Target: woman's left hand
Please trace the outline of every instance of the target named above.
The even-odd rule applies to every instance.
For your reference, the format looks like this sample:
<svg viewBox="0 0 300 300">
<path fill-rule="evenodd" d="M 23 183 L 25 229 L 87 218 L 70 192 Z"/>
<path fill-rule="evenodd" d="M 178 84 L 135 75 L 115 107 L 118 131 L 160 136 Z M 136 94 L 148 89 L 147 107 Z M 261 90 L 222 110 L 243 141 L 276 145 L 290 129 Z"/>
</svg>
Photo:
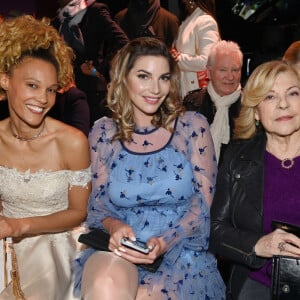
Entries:
<svg viewBox="0 0 300 300">
<path fill-rule="evenodd" d="M 296 257 L 300 257 L 300 239 L 296 235 L 292 234 L 280 229 L 276 229 L 276 230 L 260 238 L 256 244 L 254 248 L 256 255 L 258 256 L 270 258 L 274 255 L 284 255 Z"/>
</svg>

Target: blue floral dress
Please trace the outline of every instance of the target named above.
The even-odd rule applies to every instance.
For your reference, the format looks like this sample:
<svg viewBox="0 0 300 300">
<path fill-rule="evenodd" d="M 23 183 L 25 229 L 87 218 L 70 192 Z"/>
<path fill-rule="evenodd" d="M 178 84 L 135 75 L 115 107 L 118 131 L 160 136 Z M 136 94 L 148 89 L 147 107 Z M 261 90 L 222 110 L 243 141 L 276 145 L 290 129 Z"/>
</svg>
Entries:
<svg viewBox="0 0 300 300">
<path fill-rule="evenodd" d="M 215 257 L 207 251 L 210 228 L 210 215 L 209 211 L 214 193 L 217 167 L 214 148 L 207 121 L 203 116 L 196 112 L 187 112 L 173 123 L 174 130 L 172 134 L 164 128 L 140 129 L 135 132 L 131 143 L 111 142 L 116 130 L 116 125 L 113 120 L 105 117 L 99 120 L 94 126 L 89 137 L 92 157 L 93 191 L 90 198 L 87 225 L 92 228 L 98 227 L 103 229 L 101 220 L 109 216 L 120 220 L 128 224 L 133 228 L 138 239 L 146 241 L 153 236 L 162 237 L 167 244 L 167 250 L 162 263 L 157 272 L 152 273 L 139 267 L 139 275 L 140 285 L 147 286 L 149 293 L 154 285 L 159 284 L 163 286 L 161 299 L 186 299 L 190 300 L 213 299 L 220 300 L 225 298 L 225 287 L 217 268 Z M 76 292 L 80 292 L 82 267 L 94 250 L 88 248 L 77 261 L 77 279 Z"/>
</svg>

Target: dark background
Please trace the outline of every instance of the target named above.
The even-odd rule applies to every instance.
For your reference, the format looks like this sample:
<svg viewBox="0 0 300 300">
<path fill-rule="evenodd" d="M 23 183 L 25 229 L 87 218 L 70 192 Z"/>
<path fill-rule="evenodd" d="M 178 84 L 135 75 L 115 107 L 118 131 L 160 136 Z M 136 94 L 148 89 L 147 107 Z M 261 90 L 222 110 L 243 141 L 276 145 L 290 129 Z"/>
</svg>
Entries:
<svg viewBox="0 0 300 300">
<path fill-rule="evenodd" d="M 221 34 L 223 39 L 236 41 L 240 45 L 245 57 L 245 61 L 244 68 L 248 67 L 247 74 L 258 64 L 266 60 L 280 58 L 283 54 L 285 50 L 293 41 L 300 40 L 300 0 L 246 0 L 242 1 L 234 0 L 216 0 L 217 14 L 217 18 Z M 55 16 L 57 8 L 56 0 L 11 0 L 9 1 L 1 1 L 0 6 L 0 13 L 5 17 L 13 17 L 19 14 L 27 13 L 32 14 L 39 18 L 45 16 L 51 18 Z M 246 20 L 233 11 L 234 5 L 241 2 L 256 5 L 257 9 L 253 15 Z M 112 15 L 127 6 L 128 0 L 97 0 L 107 4 L 111 11 Z M 181 19 L 180 0 L 161 0 L 161 5 L 177 15 Z"/>
</svg>

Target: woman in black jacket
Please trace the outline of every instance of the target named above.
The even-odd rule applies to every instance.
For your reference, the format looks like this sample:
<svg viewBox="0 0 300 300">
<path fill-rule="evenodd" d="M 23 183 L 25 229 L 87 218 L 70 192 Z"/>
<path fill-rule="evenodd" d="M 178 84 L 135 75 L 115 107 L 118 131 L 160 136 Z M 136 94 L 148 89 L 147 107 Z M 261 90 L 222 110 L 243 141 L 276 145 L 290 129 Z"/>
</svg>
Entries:
<svg viewBox="0 0 300 300">
<path fill-rule="evenodd" d="M 300 187 L 300 79 L 294 68 L 280 61 L 273 61 L 259 65 L 250 77 L 243 92 L 241 111 L 235 125 L 235 139 L 228 147 L 218 174 L 216 191 L 211 211 L 211 230 L 210 247 L 213 252 L 231 260 L 232 268 L 227 288 L 228 299 L 249 300 L 257 299 L 267 300 L 272 298 L 270 292 L 272 268 L 272 256 L 277 254 L 300 257 L 300 239 L 296 236 L 279 229 L 273 230 L 272 225 L 273 220 L 292 223 L 300 225 L 299 211 L 300 207 L 299 195 Z"/>
</svg>

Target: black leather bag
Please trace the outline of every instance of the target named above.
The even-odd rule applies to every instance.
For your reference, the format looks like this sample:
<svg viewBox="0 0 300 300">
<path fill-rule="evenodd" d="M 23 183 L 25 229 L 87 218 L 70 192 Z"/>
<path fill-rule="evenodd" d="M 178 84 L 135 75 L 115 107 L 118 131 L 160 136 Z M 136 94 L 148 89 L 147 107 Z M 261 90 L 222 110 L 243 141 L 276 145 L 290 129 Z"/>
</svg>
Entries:
<svg viewBox="0 0 300 300">
<path fill-rule="evenodd" d="M 278 255 L 273 257 L 272 262 L 273 267 L 272 272 L 272 300 L 293 300 L 300 299 L 300 258 L 296 258 L 287 256 Z M 293 234 L 300 237 L 300 227 L 296 225 L 280 221 L 274 220 L 272 222 L 272 226 L 274 230 L 278 228 Z"/>
<path fill-rule="evenodd" d="M 282 256 L 278 255 L 273 257 L 273 261 L 272 262 L 273 266 L 272 275 L 272 300 L 293 300 L 300 299 L 300 258 L 296 258 L 287 256 Z"/>
</svg>

